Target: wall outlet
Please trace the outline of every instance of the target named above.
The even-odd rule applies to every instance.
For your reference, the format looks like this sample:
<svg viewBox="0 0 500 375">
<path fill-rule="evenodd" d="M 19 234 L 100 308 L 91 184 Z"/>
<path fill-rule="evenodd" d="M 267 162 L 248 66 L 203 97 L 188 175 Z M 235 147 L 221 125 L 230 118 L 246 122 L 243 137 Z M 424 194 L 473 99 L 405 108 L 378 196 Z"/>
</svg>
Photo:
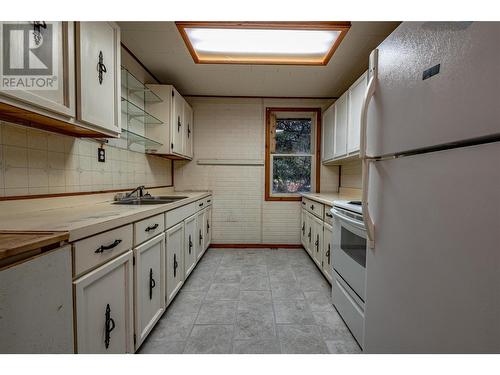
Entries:
<svg viewBox="0 0 500 375">
<path fill-rule="evenodd" d="M 98 148 L 98 161 L 101 162 L 105 162 L 105 149 L 103 148 Z"/>
</svg>

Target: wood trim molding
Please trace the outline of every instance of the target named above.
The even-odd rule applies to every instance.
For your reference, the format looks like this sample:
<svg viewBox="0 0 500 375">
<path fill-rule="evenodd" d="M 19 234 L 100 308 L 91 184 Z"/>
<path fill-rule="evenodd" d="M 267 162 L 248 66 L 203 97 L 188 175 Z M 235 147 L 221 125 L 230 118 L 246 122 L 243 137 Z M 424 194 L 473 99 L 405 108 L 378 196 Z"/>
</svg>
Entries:
<svg viewBox="0 0 500 375">
<path fill-rule="evenodd" d="M 280 22 L 270 21 L 264 22 L 260 21 L 256 22 L 238 21 L 233 22 L 227 21 L 218 22 L 206 21 L 176 21 L 175 24 L 193 60 L 197 64 L 232 64 L 255 65 L 285 65 L 308 66 L 324 66 L 328 64 L 331 58 L 347 33 L 351 26 L 351 22 L 343 21 L 336 22 L 328 21 L 322 21 L 316 22 L 312 21 L 306 22 Z M 261 61 L 253 59 L 244 60 L 242 59 L 233 60 L 227 59 L 201 59 L 196 52 L 185 30 L 187 28 L 209 28 L 254 29 L 277 29 L 300 30 L 335 30 L 340 32 L 339 36 L 321 61 L 298 61 L 278 59 Z"/>
<path fill-rule="evenodd" d="M 24 195 L 14 196 L 8 196 L 0 197 L 0 201 L 20 200 L 31 199 L 46 198 L 63 197 L 72 196 L 91 195 L 108 193 L 117 192 L 122 192 L 129 191 L 133 190 L 129 188 L 127 189 L 116 189 L 96 191 L 80 192 L 57 193 L 51 194 Z M 169 187 L 173 187 L 173 183 L 169 185 L 151 186 L 145 188 L 147 189 L 164 188 Z M 173 180 L 173 173 L 172 175 L 172 182 Z"/>
<path fill-rule="evenodd" d="M 321 159 L 321 115 L 322 111 L 321 108 L 293 107 L 266 107 L 265 122 L 265 201 L 301 201 L 302 197 L 300 196 L 272 196 L 270 190 L 270 127 L 271 129 L 270 120 L 270 116 L 272 112 L 312 112 L 316 114 L 316 130 L 315 165 L 315 192 L 320 193 L 320 181 Z"/>
<path fill-rule="evenodd" d="M 256 248 L 260 249 L 271 248 L 299 249 L 304 247 L 300 244 L 245 244 L 215 244 L 215 243 L 210 245 L 210 248 L 233 248 L 237 249 Z"/>
</svg>

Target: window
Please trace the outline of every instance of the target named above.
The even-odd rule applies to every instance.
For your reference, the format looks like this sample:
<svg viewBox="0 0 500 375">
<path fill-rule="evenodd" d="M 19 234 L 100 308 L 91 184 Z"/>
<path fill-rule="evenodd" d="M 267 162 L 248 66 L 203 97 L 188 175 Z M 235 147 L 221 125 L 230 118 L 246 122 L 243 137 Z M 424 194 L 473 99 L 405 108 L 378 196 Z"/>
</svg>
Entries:
<svg viewBox="0 0 500 375">
<path fill-rule="evenodd" d="M 350 22 L 176 22 L 177 27 L 195 63 L 216 64 L 214 63 L 247 64 L 315 65 L 326 65 L 350 27 Z"/>
<path fill-rule="evenodd" d="M 266 108 L 266 115 L 266 200 L 300 200 L 300 193 L 316 191 L 317 183 L 319 176 L 319 150 L 318 137 L 320 125 L 320 109 L 300 108 Z"/>
</svg>

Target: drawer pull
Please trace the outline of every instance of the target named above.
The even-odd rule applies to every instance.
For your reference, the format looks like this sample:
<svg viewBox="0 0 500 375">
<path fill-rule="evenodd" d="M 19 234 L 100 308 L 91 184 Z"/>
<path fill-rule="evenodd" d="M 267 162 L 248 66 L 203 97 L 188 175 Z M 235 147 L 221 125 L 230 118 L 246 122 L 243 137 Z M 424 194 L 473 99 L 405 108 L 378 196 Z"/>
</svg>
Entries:
<svg viewBox="0 0 500 375">
<path fill-rule="evenodd" d="M 149 297 L 151 301 L 152 299 L 153 288 L 156 286 L 156 283 L 153 277 L 153 272 L 152 268 L 150 268 L 149 279 Z"/>
<path fill-rule="evenodd" d="M 147 232 L 157 229 L 159 226 L 159 225 L 157 222 L 156 224 L 149 226 L 144 230 Z"/>
<path fill-rule="evenodd" d="M 302 203 L 301 201 L 302 205 L 306 205 L 306 204 L 303 200 Z"/>
<path fill-rule="evenodd" d="M 210 203 L 211 201 L 212 200 L 207 200 L 207 203 Z"/>
<path fill-rule="evenodd" d="M 203 202 L 199 204 L 199 207 L 202 207 L 203 206 Z"/>
<path fill-rule="evenodd" d="M 100 246 L 96 251 L 95 249 L 95 253 L 102 253 L 106 250 L 110 250 L 114 248 L 119 245 L 122 241 L 121 239 L 116 239 L 112 244 L 108 245 L 104 245 Z"/>
<path fill-rule="evenodd" d="M 111 311 L 110 306 L 108 303 L 106 307 L 105 318 L 105 348 L 108 349 L 110 342 L 110 333 L 114 330 L 115 326 L 115 322 L 114 321 L 111 317 L 110 315 Z"/>
<path fill-rule="evenodd" d="M 330 213 L 325 213 L 326 216 L 330 218 L 333 218 L 333 215 Z"/>
</svg>

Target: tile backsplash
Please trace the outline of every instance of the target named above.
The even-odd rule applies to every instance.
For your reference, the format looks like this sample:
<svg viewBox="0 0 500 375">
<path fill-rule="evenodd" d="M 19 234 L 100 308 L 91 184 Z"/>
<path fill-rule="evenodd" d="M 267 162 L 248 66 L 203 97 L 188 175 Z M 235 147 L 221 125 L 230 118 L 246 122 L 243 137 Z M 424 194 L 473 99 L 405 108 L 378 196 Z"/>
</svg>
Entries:
<svg viewBox="0 0 500 375">
<path fill-rule="evenodd" d="M 98 162 L 97 153 L 100 143 L 93 140 L 61 135 L 0 121 L 0 196 L 31 195 L 76 192 L 85 192 L 133 188 L 139 185 L 154 186 L 170 185 L 172 181 L 171 161 L 169 160 L 105 144 L 106 162 Z"/>
</svg>

